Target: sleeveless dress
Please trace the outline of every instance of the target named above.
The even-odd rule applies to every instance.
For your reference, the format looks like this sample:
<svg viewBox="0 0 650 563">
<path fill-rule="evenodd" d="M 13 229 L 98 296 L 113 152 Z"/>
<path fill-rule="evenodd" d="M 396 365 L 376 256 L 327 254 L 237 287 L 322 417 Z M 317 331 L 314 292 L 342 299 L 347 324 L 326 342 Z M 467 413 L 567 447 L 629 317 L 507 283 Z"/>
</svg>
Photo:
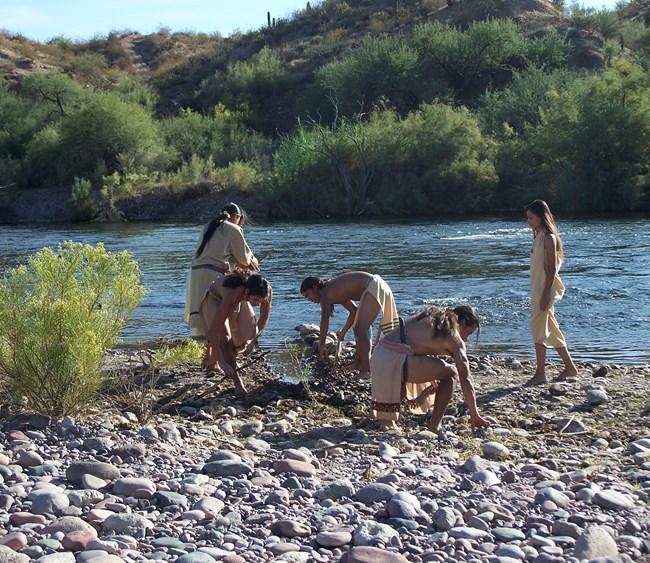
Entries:
<svg viewBox="0 0 650 563">
<path fill-rule="evenodd" d="M 531 251 L 530 276 L 531 319 L 530 324 L 532 338 L 535 344 L 541 344 L 548 348 L 559 348 L 566 347 L 566 342 L 554 315 L 554 305 L 564 296 L 565 288 L 560 278 L 559 273 L 561 265 L 561 260 L 556 252 L 556 274 L 550 292 L 550 306 L 545 312 L 540 309 L 540 302 L 546 279 L 544 240 L 548 232 L 541 230 L 535 237 Z"/>
</svg>

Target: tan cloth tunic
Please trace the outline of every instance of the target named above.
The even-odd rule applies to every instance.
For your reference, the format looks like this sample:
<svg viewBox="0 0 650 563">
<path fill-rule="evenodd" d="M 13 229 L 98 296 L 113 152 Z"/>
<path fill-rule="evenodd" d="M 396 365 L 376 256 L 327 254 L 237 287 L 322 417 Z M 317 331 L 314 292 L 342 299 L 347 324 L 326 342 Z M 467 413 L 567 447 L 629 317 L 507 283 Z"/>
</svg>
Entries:
<svg viewBox="0 0 650 563">
<path fill-rule="evenodd" d="M 215 231 L 198 258 L 194 258 L 187 276 L 186 287 L 185 313 L 184 318 L 193 336 L 205 336 L 206 330 L 199 314 L 199 308 L 211 283 L 223 275 L 232 272 L 238 262 L 249 265 L 255 257 L 244 239 L 242 228 L 226 220 Z M 197 249 L 200 245 L 207 226 L 206 224 L 202 230 Z"/>
<path fill-rule="evenodd" d="M 561 261 L 556 252 L 556 274 L 550 292 L 550 305 L 547 311 L 540 310 L 540 302 L 546 279 L 545 254 L 544 242 L 547 232 L 542 229 L 535 237 L 531 253 L 530 275 L 531 323 L 531 334 L 535 344 L 541 344 L 548 348 L 559 348 L 566 347 L 566 342 L 554 315 L 554 304 L 564 296 L 565 288 L 559 276 Z"/>
<path fill-rule="evenodd" d="M 375 299 L 380 306 L 383 314 L 379 326 L 380 333 L 386 334 L 396 327 L 399 319 L 395 301 L 392 291 L 386 282 L 378 275 L 373 275 L 360 298 L 358 308 L 353 325 L 355 327 L 362 301 L 370 295 Z"/>
<path fill-rule="evenodd" d="M 375 418 L 388 421 L 398 421 L 400 417 L 401 403 L 406 397 L 408 409 L 415 414 L 425 414 L 433 405 L 435 401 L 435 391 L 438 382 L 423 383 L 417 384 L 404 380 L 404 363 L 408 361 L 409 356 L 414 355 L 413 351 L 409 345 L 392 342 L 382 339 L 375 348 L 371 357 L 371 415 Z"/>
</svg>

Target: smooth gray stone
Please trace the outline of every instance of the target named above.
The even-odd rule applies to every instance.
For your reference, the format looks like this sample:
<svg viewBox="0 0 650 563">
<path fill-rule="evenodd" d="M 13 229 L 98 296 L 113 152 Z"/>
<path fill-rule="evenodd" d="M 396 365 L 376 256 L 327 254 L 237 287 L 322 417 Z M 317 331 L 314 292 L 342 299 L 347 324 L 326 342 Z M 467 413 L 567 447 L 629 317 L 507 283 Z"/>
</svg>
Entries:
<svg viewBox="0 0 650 563">
<path fill-rule="evenodd" d="M 102 527 L 105 531 L 133 536 L 135 538 L 141 538 L 145 536 L 148 529 L 154 527 L 152 523 L 141 515 L 133 513 L 123 513 L 121 514 L 114 514 L 105 519 L 102 523 Z"/>
<path fill-rule="evenodd" d="M 179 506 L 185 508 L 189 507 L 189 501 L 187 497 L 179 493 L 168 491 L 157 491 L 153 496 L 153 500 L 156 504 L 162 508 L 169 506 Z"/>
<path fill-rule="evenodd" d="M 207 553 L 199 551 L 193 552 L 182 555 L 176 559 L 176 563 L 211 563 L 215 561 L 215 558 Z"/>
<path fill-rule="evenodd" d="M 585 559 L 590 560 L 601 557 L 616 557 L 618 554 L 618 549 L 616 543 L 610 534 L 602 526 L 589 526 L 578 539 L 575 545 L 574 552 L 574 556 L 579 559 Z"/>
<path fill-rule="evenodd" d="M 89 524 L 80 518 L 75 516 L 63 516 L 46 526 L 41 530 L 41 534 L 45 536 L 50 536 L 58 532 L 65 534 L 74 531 L 85 531 L 95 535 L 96 530 Z"/>
<path fill-rule="evenodd" d="M 240 462 L 228 460 L 220 460 L 207 463 L 203 466 L 202 471 L 204 473 L 214 477 L 237 477 L 248 476 L 252 473 L 253 469 L 250 465 Z"/>
<path fill-rule="evenodd" d="M 364 504 L 369 505 L 378 502 L 384 502 L 389 500 L 398 491 L 390 485 L 382 483 L 371 483 L 371 484 L 364 486 L 355 493 L 355 498 Z"/>
<path fill-rule="evenodd" d="M 107 481 L 114 481 L 120 478 L 121 474 L 118 468 L 108 463 L 92 461 L 74 462 L 66 469 L 66 479 L 74 484 L 78 486 L 82 486 L 82 474 L 89 474 Z"/>
<path fill-rule="evenodd" d="M 560 508 L 564 508 L 568 506 L 570 502 L 570 500 L 568 496 L 554 488 L 548 487 L 538 491 L 534 498 L 536 504 L 541 504 L 548 500 L 552 501 L 554 503 Z"/>
<path fill-rule="evenodd" d="M 136 458 L 143 458 L 146 454 L 146 445 L 142 443 L 133 442 L 135 443 L 126 444 L 115 447 L 110 450 L 109 455 L 113 456 L 114 455 L 119 457 L 125 459 L 129 457 Z"/>
<path fill-rule="evenodd" d="M 316 496 L 322 499 L 339 500 L 343 498 L 352 498 L 355 494 L 355 489 L 351 482 L 347 479 L 338 479 L 327 484 L 316 491 Z"/>
<path fill-rule="evenodd" d="M 493 528 L 491 533 L 501 542 L 509 542 L 517 540 L 523 541 L 526 536 L 522 531 L 515 528 L 501 527 Z"/>
<path fill-rule="evenodd" d="M 612 490 L 602 490 L 597 492 L 596 492 L 592 498 L 593 503 L 603 508 L 614 510 L 626 510 L 632 508 L 633 504 L 633 500 L 628 496 L 622 493 Z"/>
</svg>

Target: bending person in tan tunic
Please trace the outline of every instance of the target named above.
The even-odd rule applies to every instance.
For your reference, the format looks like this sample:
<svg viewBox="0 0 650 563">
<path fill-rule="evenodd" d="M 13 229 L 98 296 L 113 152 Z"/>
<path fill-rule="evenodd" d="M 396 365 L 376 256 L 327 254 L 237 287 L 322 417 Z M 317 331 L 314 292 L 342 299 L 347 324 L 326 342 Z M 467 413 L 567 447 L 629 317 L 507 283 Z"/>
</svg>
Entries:
<svg viewBox="0 0 650 563">
<path fill-rule="evenodd" d="M 394 428 L 400 416 L 401 403 L 406 397 L 410 409 L 418 413 L 425 413 L 432 405 L 433 409 L 429 429 L 437 432 L 440 428 L 442 419 L 453 395 L 456 376 L 458 377 L 468 408 L 472 428 L 489 426 L 489 422 L 479 415 L 464 341 L 479 328 L 479 318 L 472 306 L 458 306 L 453 310 L 431 306 L 405 321 L 400 318 L 400 325 L 379 341 L 371 357 L 372 384 L 372 397 L 371 410 L 373 415 L 382 421 L 382 431 Z M 452 365 L 437 357 L 441 355 L 453 357 Z"/>
<path fill-rule="evenodd" d="M 554 314 L 554 304 L 564 296 L 565 288 L 560 278 L 559 273 L 563 258 L 563 246 L 552 213 L 545 201 L 535 200 L 525 208 L 527 217 L 527 221 L 533 232 L 534 239 L 531 253 L 530 278 L 531 319 L 530 325 L 536 353 L 536 372 L 524 385 L 538 385 L 546 382 L 545 361 L 547 348 L 555 348 L 564 363 L 564 369 L 553 381 L 557 381 L 577 377 L 577 369 L 569 353 L 565 339 L 560 329 Z"/>
<path fill-rule="evenodd" d="M 314 277 L 308 277 L 303 280 L 300 291 L 305 298 L 321 305 L 319 353 L 321 360 L 327 359 L 327 350 L 325 345 L 330 318 L 334 313 L 334 304 L 341 304 L 348 310 L 349 314 L 345 324 L 337 334 L 339 342 L 343 341 L 348 330 L 353 327 L 356 340 L 356 360 L 353 367 L 359 370 L 361 378 L 370 378 L 371 326 L 381 311 L 383 316 L 379 326 L 378 340 L 380 333 L 389 332 L 396 325 L 398 317 L 397 310 L 391 289 L 380 276 L 364 272 L 357 271 L 346 273 L 332 279 L 322 279 Z"/>
<path fill-rule="evenodd" d="M 212 283 L 200 307 L 200 313 L 202 320 L 208 328 L 206 336 L 211 352 L 206 369 L 215 372 L 220 370 L 232 378 L 235 388 L 235 394 L 239 397 L 244 396 L 247 391 L 237 371 L 237 354 L 248 353 L 252 348 L 266 326 L 270 316 L 272 300 L 272 290 L 267 280 L 258 274 L 250 275 L 239 270 L 235 273 L 219 278 Z M 257 323 L 252 307 L 260 306 L 260 314 Z"/>
</svg>

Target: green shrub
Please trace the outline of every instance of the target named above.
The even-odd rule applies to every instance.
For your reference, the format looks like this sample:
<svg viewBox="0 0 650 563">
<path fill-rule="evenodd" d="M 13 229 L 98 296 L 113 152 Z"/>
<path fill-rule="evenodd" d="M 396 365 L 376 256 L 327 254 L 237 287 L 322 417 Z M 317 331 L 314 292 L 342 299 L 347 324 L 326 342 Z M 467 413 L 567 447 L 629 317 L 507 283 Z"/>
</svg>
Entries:
<svg viewBox="0 0 650 563">
<path fill-rule="evenodd" d="M 115 344 L 119 331 L 138 305 L 145 293 L 139 268 L 126 252 L 115 254 L 106 251 L 101 243 L 94 247 L 68 241 L 60 245 L 56 251 L 47 247 L 30 258 L 27 264 L 9 270 L 0 284 L 0 377 L 4 386 L 18 400 L 24 400 L 26 408 L 57 417 L 78 412 L 91 404 L 103 382 L 101 367 L 105 350 Z"/>
<path fill-rule="evenodd" d="M 71 197 L 68 203 L 68 208 L 73 220 L 82 222 L 91 221 L 98 217 L 100 210 L 95 192 L 90 181 L 83 178 L 75 178 L 72 186 Z"/>
</svg>

